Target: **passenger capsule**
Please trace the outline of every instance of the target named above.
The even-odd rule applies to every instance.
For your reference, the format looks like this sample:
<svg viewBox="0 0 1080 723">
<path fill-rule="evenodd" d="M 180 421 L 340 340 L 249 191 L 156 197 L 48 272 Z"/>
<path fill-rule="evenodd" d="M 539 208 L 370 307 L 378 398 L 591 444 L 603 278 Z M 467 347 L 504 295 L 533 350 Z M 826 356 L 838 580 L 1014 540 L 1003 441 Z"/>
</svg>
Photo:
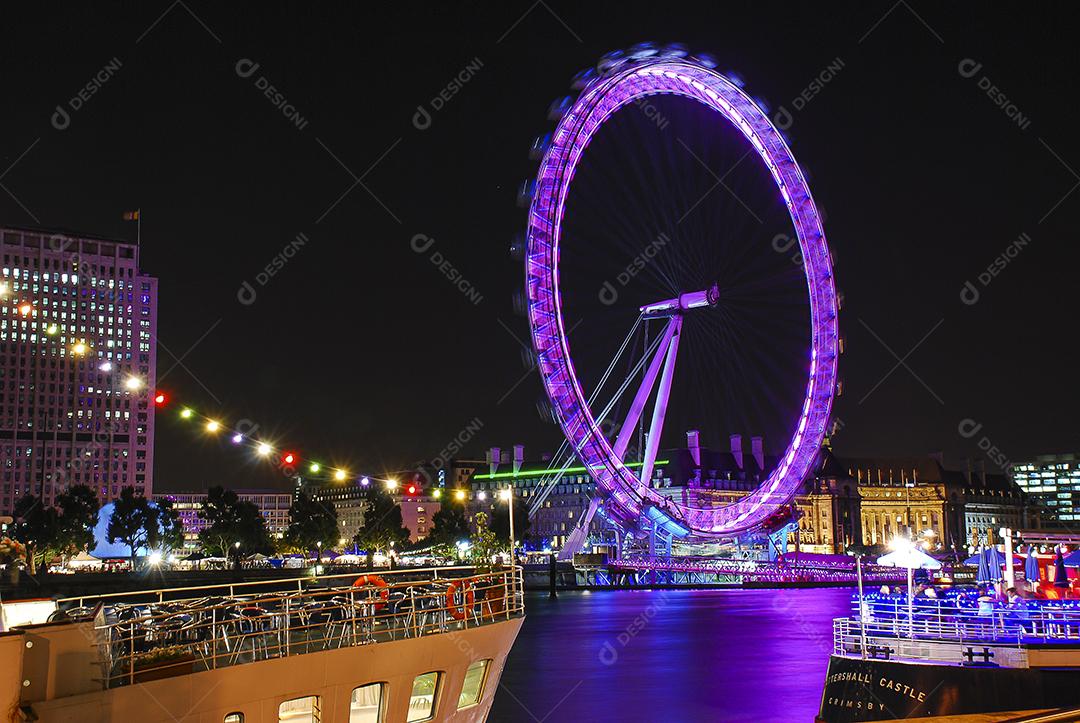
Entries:
<svg viewBox="0 0 1080 723">
<path fill-rule="evenodd" d="M 715 69 L 718 65 L 718 61 L 712 54 L 706 53 L 697 53 L 691 58 L 700 65 L 710 69 Z"/>
<path fill-rule="evenodd" d="M 530 179 L 523 182 L 518 191 L 516 201 L 518 206 L 524 208 L 528 207 L 531 203 L 535 192 L 536 185 L 535 181 Z"/>
<path fill-rule="evenodd" d="M 548 119 L 555 121 L 561 120 L 571 107 L 573 103 L 573 98 L 569 96 L 565 96 L 552 102 L 548 110 Z"/>
<path fill-rule="evenodd" d="M 599 77 L 596 68 L 592 67 L 580 71 L 572 77 L 570 87 L 575 90 L 582 90 L 591 82 Z"/>
<path fill-rule="evenodd" d="M 548 133 L 536 137 L 532 143 L 529 152 L 529 158 L 533 160 L 540 160 L 551 145 L 552 135 Z"/>
</svg>

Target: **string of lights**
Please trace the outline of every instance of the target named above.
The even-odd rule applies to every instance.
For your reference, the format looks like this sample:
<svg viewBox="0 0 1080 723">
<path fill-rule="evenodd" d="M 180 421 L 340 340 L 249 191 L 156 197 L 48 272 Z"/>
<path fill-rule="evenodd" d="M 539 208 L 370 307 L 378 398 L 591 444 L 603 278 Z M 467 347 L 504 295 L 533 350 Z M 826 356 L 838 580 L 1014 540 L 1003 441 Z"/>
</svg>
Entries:
<svg viewBox="0 0 1080 723">
<path fill-rule="evenodd" d="M 415 481 L 402 484 L 394 477 L 382 477 L 371 474 L 354 475 L 347 467 L 324 464 L 317 458 L 303 458 L 300 453 L 276 442 L 252 436 L 232 427 L 221 419 L 198 412 L 193 406 L 181 406 L 178 416 L 184 422 L 190 422 L 211 436 L 228 436 L 234 446 L 251 449 L 257 458 L 275 461 L 280 470 L 301 472 L 305 477 L 340 483 L 355 479 L 360 486 L 367 487 L 374 483 L 382 483 L 387 491 L 394 492 L 400 488 L 403 493 L 412 496 L 423 494 L 423 487 Z M 43 342 L 53 341 L 74 359 L 89 360 L 94 350 L 85 339 L 68 339 L 60 333 L 62 328 L 56 323 L 48 323 L 39 317 L 39 311 L 32 301 L 15 297 L 11 288 L 6 282 L 0 282 L 0 300 L 10 298 L 15 314 L 27 322 L 38 327 Z M 129 373 L 123 380 L 123 387 L 130 395 L 148 391 L 146 380 L 137 374 Z M 159 411 L 172 404 L 171 395 L 161 390 L 155 390 L 150 400 Z M 119 371 L 114 363 L 106 359 L 98 363 L 97 370 L 104 373 Z M 452 491 L 455 501 L 464 501 L 468 496 L 466 490 L 458 488 Z M 445 490 L 435 486 L 428 494 L 438 500 Z M 487 496 L 484 491 L 479 491 L 476 498 L 483 501 Z M 508 490 L 503 490 L 500 496 L 505 501 L 509 495 Z M 32 340 L 37 342 L 37 335 L 31 333 Z"/>
</svg>

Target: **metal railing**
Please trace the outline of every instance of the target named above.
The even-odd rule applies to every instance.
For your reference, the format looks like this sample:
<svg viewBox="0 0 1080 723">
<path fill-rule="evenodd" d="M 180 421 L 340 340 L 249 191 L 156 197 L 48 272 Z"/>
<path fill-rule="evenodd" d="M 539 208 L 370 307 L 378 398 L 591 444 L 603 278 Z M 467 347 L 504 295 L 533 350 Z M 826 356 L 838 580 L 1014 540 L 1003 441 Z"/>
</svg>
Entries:
<svg viewBox="0 0 1080 723">
<path fill-rule="evenodd" d="M 114 686 L 269 659 L 455 631 L 510 619 L 524 614 L 522 568 L 516 567 L 480 574 L 469 568 L 454 567 L 325 576 L 177 588 L 70 598 L 58 601 L 71 619 L 92 622 L 106 686 Z"/>
<path fill-rule="evenodd" d="M 1069 643 L 1080 645 L 1080 609 L 1071 606 L 1029 601 L 1013 606 L 995 602 L 969 605 L 964 600 L 919 598 L 910 613 L 904 596 L 868 596 L 861 604 L 856 596 L 853 600 L 853 616 L 834 619 L 834 654 L 851 657 L 908 658 L 966 664 L 995 664 L 1007 667 L 1027 667 L 1027 652 L 1023 644 Z"/>
</svg>

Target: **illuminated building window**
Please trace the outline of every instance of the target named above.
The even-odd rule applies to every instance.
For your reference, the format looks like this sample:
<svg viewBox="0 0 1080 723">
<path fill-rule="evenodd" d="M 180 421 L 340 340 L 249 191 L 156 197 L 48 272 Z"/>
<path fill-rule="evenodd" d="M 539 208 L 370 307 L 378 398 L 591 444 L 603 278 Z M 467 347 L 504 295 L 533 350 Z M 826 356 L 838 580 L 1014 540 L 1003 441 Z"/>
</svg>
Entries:
<svg viewBox="0 0 1080 723">
<path fill-rule="evenodd" d="M 223 723 L 244 723 L 244 714 L 241 712 L 233 712 L 224 716 Z"/>
</svg>

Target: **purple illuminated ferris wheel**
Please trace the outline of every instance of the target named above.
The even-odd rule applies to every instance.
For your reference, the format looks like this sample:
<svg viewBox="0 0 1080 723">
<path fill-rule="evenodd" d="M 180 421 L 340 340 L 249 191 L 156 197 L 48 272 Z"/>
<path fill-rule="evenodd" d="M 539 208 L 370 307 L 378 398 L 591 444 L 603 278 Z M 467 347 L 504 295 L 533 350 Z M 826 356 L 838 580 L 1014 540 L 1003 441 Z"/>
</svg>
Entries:
<svg viewBox="0 0 1080 723">
<path fill-rule="evenodd" d="M 741 84 L 715 71 L 709 58 L 690 56 L 679 46 L 660 47 L 644 44 L 628 51 L 607 54 L 597 67 L 574 78 L 579 95 L 552 107 L 558 123 L 550 137 L 534 150 L 542 156 L 535 182 L 527 185 L 529 208 L 524 247 L 527 311 L 536 363 L 554 416 L 561 427 L 572 455 L 585 465 L 596 484 L 605 516 L 625 530 L 649 527 L 692 542 L 731 537 L 759 527 L 789 501 L 813 469 L 828 428 L 837 380 L 838 344 L 837 298 L 830 254 L 819 215 L 804 176 L 782 136 L 759 105 L 740 88 Z M 660 327 L 633 372 L 637 388 L 621 423 L 613 427 L 603 424 L 611 406 L 599 411 L 585 394 L 572 354 L 560 275 L 560 247 L 569 192 L 579 164 L 599 129 L 620 109 L 655 96 L 678 97 L 705 107 L 717 126 L 733 127 L 749 158 L 758 158 L 771 176 L 773 193 L 785 205 L 799 249 L 808 298 L 809 346 L 799 367 L 805 385 L 801 406 L 785 448 L 774 466 L 749 494 L 730 504 L 673 497 L 654 487 L 653 474 L 676 371 L 681 338 L 687 329 L 686 320 L 723 304 L 723 287 L 710 282 L 634 306 L 637 317 Z M 634 464 L 626 457 L 636 429 L 649 429 Z"/>
</svg>

